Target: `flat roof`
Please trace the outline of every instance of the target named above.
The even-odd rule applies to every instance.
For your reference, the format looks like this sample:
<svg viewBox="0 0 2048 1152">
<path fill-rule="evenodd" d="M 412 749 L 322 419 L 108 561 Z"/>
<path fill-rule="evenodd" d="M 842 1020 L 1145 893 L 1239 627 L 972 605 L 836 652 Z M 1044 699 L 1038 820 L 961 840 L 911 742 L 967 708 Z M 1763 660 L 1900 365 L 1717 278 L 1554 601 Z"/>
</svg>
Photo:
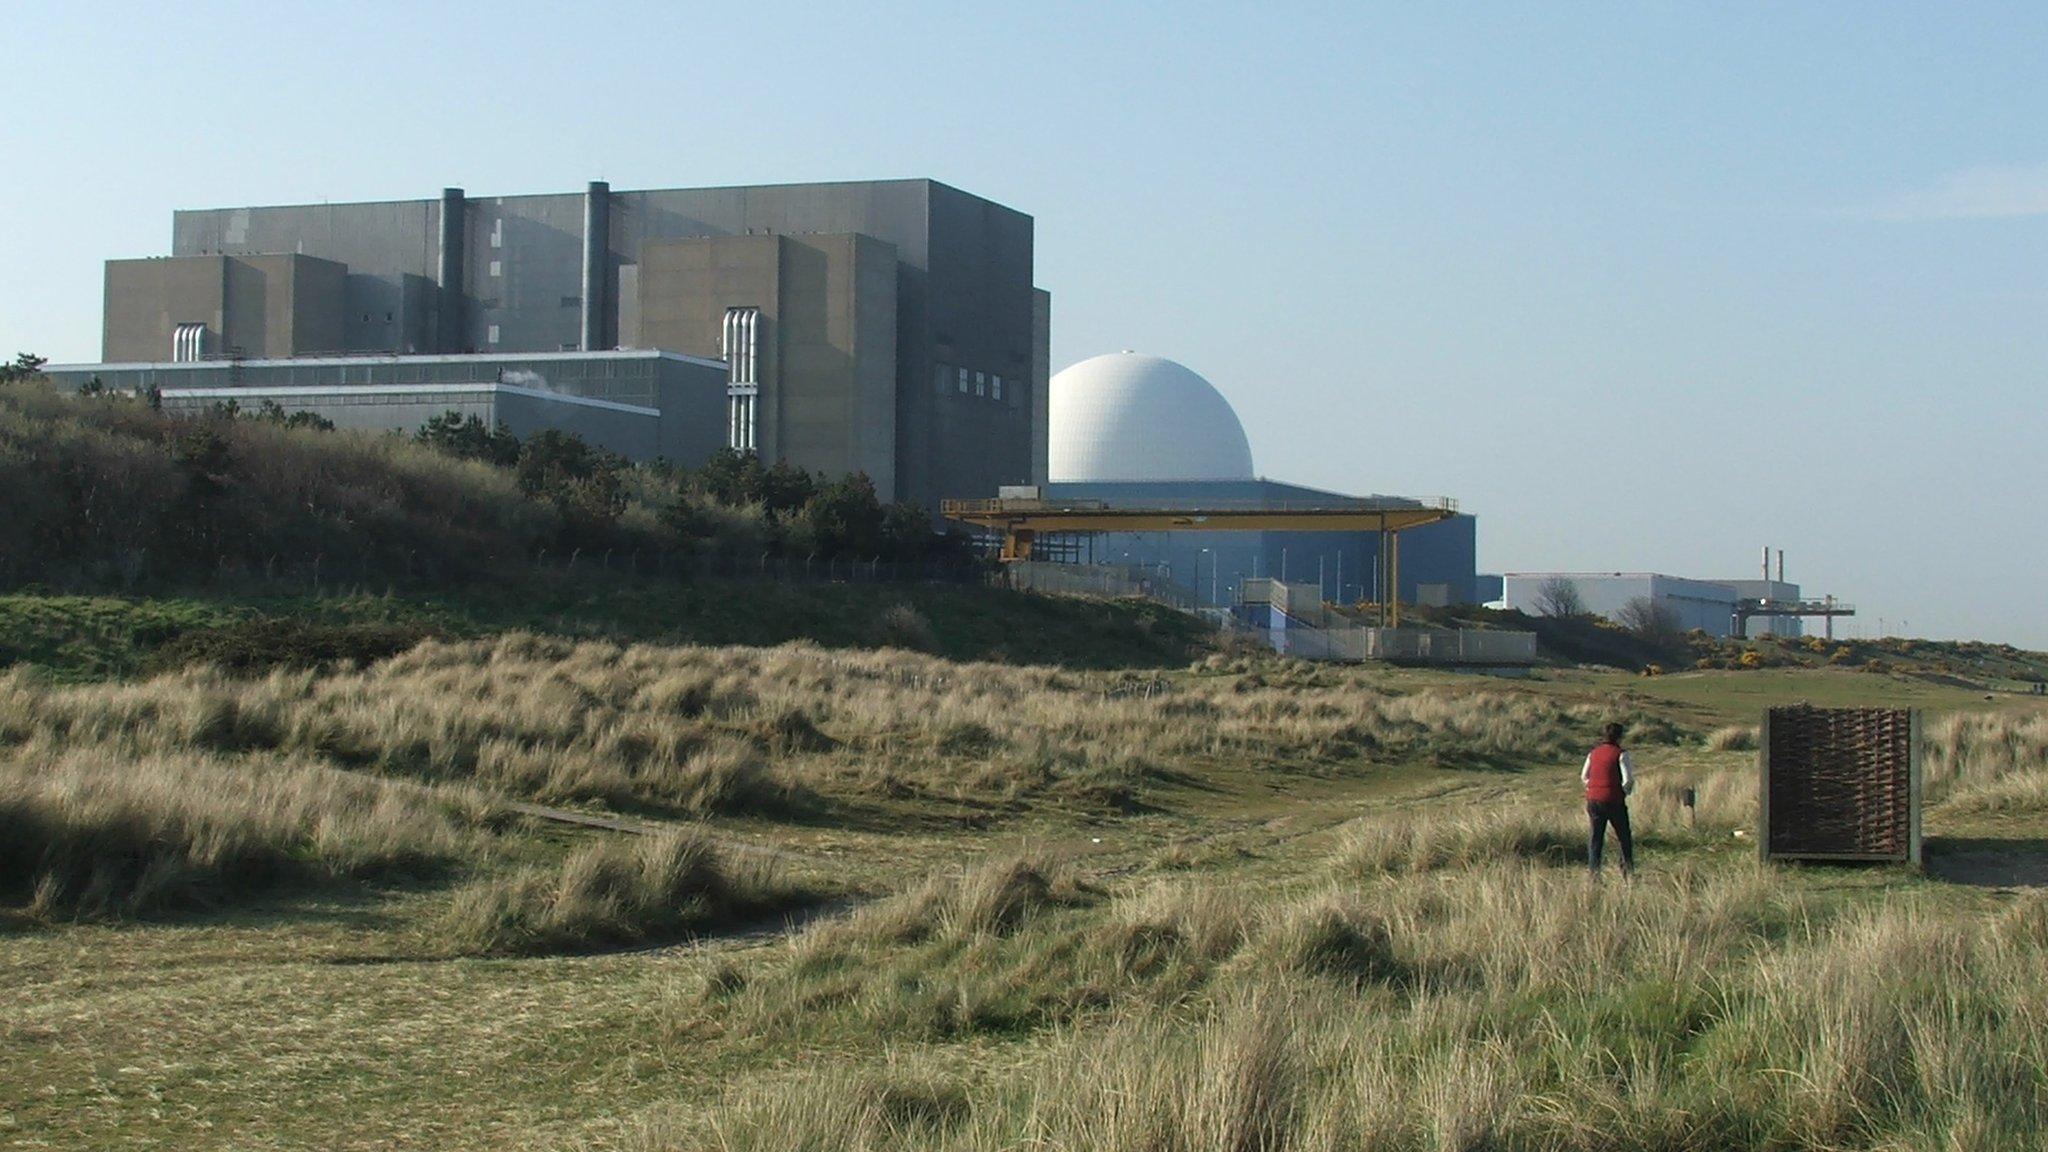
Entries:
<svg viewBox="0 0 2048 1152">
<path fill-rule="evenodd" d="M 174 388 L 162 390 L 165 399 L 232 400 L 271 397 L 310 399 L 314 397 L 472 394 L 505 393 L 547 401 L 654 417 L 661 416 L 661 409 L 514 385 L 497 383 L 418 383 L 412 384 L 307 386 L 293 385 L 255 385 L 215 388 Z"/>
<path fill-rule="evenodd" d="M 373 354 L 271 358 L 217 358 L 192 361 L 107 362 L 44 365 L 43 373 L 103 370 L 191 370 L 232 367 L 304 367 L 418 364 L 500 363 L 510 361 L 554 361 L 663 359 L 726 370 L 726 361 L 678 354 L 657 349 L 615 349 L 611 350 L 516 353 L 432 354 Z"/>
<path fill-rule="evenodd" d="M 686 192 L 722 192 L 847 187 L 863 185 L 905 185 L 922 184 L 940 187 L 1022 214 L 1019 210 L 933 177 L 897 177 L 877 179 L 851 179 L 744 184 L 679 186 L 644 188 L 608 188 L 613 196 Z M 377 205 L 432 205 L 441 203 L 441 195 L 430 196 L 252 205 L 219 205 L 206 207 L 174 209 L 174 213 L 212 213 L 262 209 L 297 209 L 353 207 Z M 587 186 L 555 192 L 517 193 L 475 195 L 461 188 L 465 200 L 478 202 L 572 196 L 581 197 L 587 193 Z"/>
</svg>

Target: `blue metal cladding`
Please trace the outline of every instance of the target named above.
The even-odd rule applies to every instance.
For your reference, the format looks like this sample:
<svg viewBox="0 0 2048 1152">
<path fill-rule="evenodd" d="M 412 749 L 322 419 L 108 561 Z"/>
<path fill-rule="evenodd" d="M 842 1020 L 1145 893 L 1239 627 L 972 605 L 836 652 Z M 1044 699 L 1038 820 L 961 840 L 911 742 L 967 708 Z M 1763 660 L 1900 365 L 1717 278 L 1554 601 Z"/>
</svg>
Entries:
<svg viewBox="0 0 2048 1152">
<path fill-rule="evenodd" d="M 1081 561 L 1150 568 L 1193 592 L 1204 606 L 1226 606 L 1235 602 L 1241 582 L 1248 577 L 1282 578 L 1291 583 L 1320 583 L 1325 600 L 1342 603 L 1379 600 L 1383 590 L 1378 585 L 1380 537 L 1377 533 L 1288 532 L 1182 532 L 1174 533 L 1107 533 L 1081 544 Z M 1314 504 L 1333 507 L 1359 498 L 1269 480 L 1211 481 L 1075 482 L 1048 485 L 1047 498 L 1100 500 L 1118 506 L 1246 507 Z M 1445 521 L 1401 533 L 1400 540 L 1400 599 L 1414 604 L 1425 587 L 1441 584 L 1450 603 L 1472 603 L 1476 587 L 1476 519 L 1463 513 Z"/>
</svg>

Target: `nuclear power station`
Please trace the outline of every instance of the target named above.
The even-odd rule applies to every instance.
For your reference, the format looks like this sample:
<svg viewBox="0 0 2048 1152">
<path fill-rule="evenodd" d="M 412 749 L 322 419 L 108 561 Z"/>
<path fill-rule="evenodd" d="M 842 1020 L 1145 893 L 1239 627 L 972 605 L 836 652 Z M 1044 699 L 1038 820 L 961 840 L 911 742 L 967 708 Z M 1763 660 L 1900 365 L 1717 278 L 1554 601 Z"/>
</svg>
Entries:
<svg viewBox="0 0 2048 1152">
<path fill-rule="evenodd" d="M 314 412 L 343 427 L 407 432 L 450 410 L 524 435 L 555 427 L 632 458 L 695 466 L 726 447 L 831 476 L 865 472 L 882 496 L 927 507 L 1027 488 L 1048 500 L 1158 509 L 1197 506 L 1246 510 L 1397 508 L 1401 498 L 1348 496 L 1261 477 L 1231 404 L 1194 371 L 1160 357 L 1122 352 L 1091 358 L 1050 377 L 1051 296 L 1034 283 L 1034 223 L 1031 216 L 930 179 L 621 192 L 594 181 L 579 193 L 475 197 L 456 187 L 416 200 L 176 211 L 169 254 L 106 263 L 102 363 L 50 367 L 60 384 L 153 392 L 167 410 L 203 412 L 228 402 Z M 1475 522 L 1450 512 L 1408 531 L 1396 564 L 1384 531 L 1089 532 L 1047 537 L 1040 555 L 1134 571 L 1179 586 L 1197 605 L 1229 605 L 1249 579 L 1313 586 L 1327 599 L 1457 604 L 1474 598 Z"/>
</svg>

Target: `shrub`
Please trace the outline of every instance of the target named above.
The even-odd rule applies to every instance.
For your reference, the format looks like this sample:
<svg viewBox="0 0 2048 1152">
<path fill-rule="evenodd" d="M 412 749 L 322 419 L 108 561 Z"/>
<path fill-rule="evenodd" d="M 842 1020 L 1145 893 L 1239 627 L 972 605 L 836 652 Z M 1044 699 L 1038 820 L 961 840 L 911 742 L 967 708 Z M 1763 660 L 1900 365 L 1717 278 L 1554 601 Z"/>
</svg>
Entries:
<svg viewBox="0 0 2048 1152">
<path fill-rule="evenodd" d="M 885 645 L 921 651 L 932 651 L 938 647 L 937 635 L 929 620 L 915 608 L 908 604 L 899 603 L 885 610 L 881 620 L 881 638 Z"/>
<path fill-rule="evenodd" d="M 427 420 L 415 436 L 418 441 L 451 456 L 509 468 L 519 460 L 520 443 L 502 421 L 490 428 L 476 415 L 465 416 L 451 410 Z"/>
<path fill-rule="evenodd" d="M 346 624 L 316 624 L 293 618 L 267 618 L 184 632 L 155 651 L 145 665 L 152 670 L 167 670 L 193 665 L 209 665 L 237 675 L 263 674 L 274 668 L 307 668 L 337 662 L 367 664 L 402 653 L 435 633 L 416 625 Z"/>
</svg>

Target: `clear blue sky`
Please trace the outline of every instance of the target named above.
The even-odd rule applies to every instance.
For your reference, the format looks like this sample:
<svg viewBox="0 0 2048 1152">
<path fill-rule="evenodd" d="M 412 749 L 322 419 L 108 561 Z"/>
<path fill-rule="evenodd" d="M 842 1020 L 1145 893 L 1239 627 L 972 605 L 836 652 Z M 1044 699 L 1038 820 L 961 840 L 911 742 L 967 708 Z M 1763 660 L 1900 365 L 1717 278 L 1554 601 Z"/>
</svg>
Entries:
<svg viewBox="0 0 2048 1152">
<path fill-rule="evenodd" d="M 0 141 L 13 172 L 0 197 L 0 349 L 96 359 L 102 259 L 167 252 L 174 207 L 430 196 L 449 183 L 481 195 L 576 189 L 594 177 L 624 188 L 930 175 L 1036 216 L 1038 281 L 1054 293 L 1054 366 L 1126 346 L 1177 358 L 1209 377 L 1236 404 L 1266 475 L 1345 490 L 1454 495 L 1480 518 L 1481 567 L 1749 574 L 1764 543 L 1786 548 L 1791 578 L 1858 602 L 1862 628 L 2048 645 L 2048 608 L 2036 587 L 2048 565 L 2048 398 L 2048 6 L 2033 4 L 1023 5 L 966 16 L 959 5 L 536 5 L 208 3 L 135 7 L 30 2 L 11 9 Z"/>
</svg>

